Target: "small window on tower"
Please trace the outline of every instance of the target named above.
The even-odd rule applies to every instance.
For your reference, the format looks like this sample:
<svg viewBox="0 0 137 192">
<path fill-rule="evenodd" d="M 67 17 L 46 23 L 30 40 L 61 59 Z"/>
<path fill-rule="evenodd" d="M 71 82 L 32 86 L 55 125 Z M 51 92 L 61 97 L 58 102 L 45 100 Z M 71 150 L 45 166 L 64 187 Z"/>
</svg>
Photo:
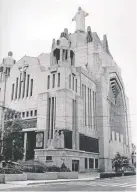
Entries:
<svg viewBox="0 0 137 192">
<path fill-rule="evenodd" d="M 77 78 L 75 81 L 75 90 L 77 93 Z"/>
<path fill-rule="evenodd" d="M 25 116 L 25 112 L 22 112 L 22 118 L 26 117 Z"/>
<path fill-rule="evenodd" d="M 115 140 L 117 140 L 116 133 L 115 131 Z"/>
<path fill-rule="evenodd" d="M 29 115 L 29 111 L 26 112 L 26 117 L 30 116 Z"/>
<path fill-rule="evenodd" d="M 69 75 L 69 87 L 71 90 L 71 75 Z"/>
<path fill-rule="evenodd" d="M 48 75 L 47 85 L 47 89 L 51 88 L 50 87 L 50 75 Z"/>
<path fill-rule="evenodd" d="M 58 87 L 60 87 L 60 73 L 58 73 Z"/>
<path fill-rule="evenodd" d="M 33 111 L 30 111 L 30 116 L 33 116 Z"/>
<path fill-rule="evenodd" d="M 52 88 L 56 87 L 55 86 L 55 74 L 53 74 L 53 81 Z"/>
<path fill-rule="evenodd" d="M 35 116 L 37 116 L 37 110 L 35 110 L 34 113 Z"/>
<path fill-rule="evenodd" d="M 74 89 L 74 75 L 73 77 L 73 91 Z"/>
</svg>

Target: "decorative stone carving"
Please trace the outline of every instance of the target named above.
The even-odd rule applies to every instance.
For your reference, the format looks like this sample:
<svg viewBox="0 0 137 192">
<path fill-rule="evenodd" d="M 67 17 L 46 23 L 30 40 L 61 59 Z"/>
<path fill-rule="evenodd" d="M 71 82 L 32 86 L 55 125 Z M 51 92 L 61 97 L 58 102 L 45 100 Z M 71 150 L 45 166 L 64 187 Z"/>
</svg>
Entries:
<svg viewBox="0 0 137 192">
<path fill-rule="evenodd" d="M 37 133 L 36 136 L 36 148 L 42 148 L 43 146 L 43 133 Z"/>
<path fill-rule="evenodd" d="M 60 135 L 59 136 L 59 132 L 57 129 L 55 133 L 54 143 L 54 147 L 57 148 L 64 148 L 64 134 L 62 130 Z"/>
<path fill-rule="evenodd" d="M 55 140 L 54 144 L 55 148 L 60 148 L 60 138 L 58 130 L 57 129 L 55 133 L 55 137 L 54 142 Z"/>
</svg>

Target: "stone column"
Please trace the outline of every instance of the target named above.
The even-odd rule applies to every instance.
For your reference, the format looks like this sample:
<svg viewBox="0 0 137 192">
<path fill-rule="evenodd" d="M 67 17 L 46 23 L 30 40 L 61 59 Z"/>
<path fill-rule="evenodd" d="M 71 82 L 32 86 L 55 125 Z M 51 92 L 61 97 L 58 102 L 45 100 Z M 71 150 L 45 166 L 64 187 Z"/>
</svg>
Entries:
<svg viewBox="0 0 137 192">
<path fill-rule="evenodd" d="M 26 153 L 27 141 L 27 132 L 24 132 L 24 152 L 23 161 L 27 160 L 26 159 Z"/>
</svg>

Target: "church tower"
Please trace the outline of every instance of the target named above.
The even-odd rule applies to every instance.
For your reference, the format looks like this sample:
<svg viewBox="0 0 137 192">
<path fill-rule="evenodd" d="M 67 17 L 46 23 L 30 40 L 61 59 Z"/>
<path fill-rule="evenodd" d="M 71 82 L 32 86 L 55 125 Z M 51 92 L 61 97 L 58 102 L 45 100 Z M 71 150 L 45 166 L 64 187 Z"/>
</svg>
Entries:
<svg viewBox="0 0 137 192">
<path fill-rule="evenodd" d="M 62 33 L 61 32 L 60 38 L 56 41 L 54 38 L 52 43 L 51 58 L 51 64 L 50 62 L 51 67 L 57 66 L 60 65 L 60 66 L 65 64 L 74 65 L 74 53 L 71 49 L 71 44 L 70 37 L 68 33 L 68 29 L 66 27 Z"/>
</svg>

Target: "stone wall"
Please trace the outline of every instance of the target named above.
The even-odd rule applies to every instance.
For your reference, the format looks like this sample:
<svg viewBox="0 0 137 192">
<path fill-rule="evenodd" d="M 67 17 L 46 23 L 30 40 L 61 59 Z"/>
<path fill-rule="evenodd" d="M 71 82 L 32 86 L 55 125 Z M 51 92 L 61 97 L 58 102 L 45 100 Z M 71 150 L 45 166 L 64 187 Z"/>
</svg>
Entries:
<svg viewBox="0 0 137 192">
<path fill-rule="evenodd" d="M 88 171 L 86 170 L 85 169 L 85 158 L 94 158 L 98 159 L 98 156 L 100 156 L 96 153 L 87 152 L 83 151 L 72 150 L 66 149 L 36 149 L 35 152 L 35 160 L 37 160 L 44 163 L 48 166 L 50 166 L 55 165 L 60 167 L 62 164 L 63 162 L 71 171 L 72 169 L 72 160 L 79 160 L 79 171 L 81 172 Z M 46 156 L 52 156 L 52 160 L 50 161 L 46 161 Z"/>
</svg>

